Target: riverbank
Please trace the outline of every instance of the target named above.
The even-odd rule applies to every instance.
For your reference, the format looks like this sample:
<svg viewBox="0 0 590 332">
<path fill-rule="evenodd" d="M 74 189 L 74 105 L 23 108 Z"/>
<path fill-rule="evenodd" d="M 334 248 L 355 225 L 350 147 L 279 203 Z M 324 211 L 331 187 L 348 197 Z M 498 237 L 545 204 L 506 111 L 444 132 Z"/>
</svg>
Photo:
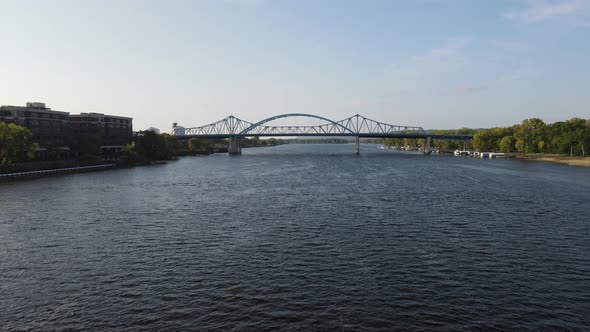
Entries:
<svg viewBox="0 0 590 332">
<path fill-rule="evenodd" d="M 578 166 L 590 167 L 590 157 L 585 157 L 577 156 L 579 157 L 552 155 L 515 155 L 514 158 L 524 160 L 528 160 L 550 162 Z"/>
<path fill-rule="evenodd" d="M 74 167 L 53 169 L 33 171 L 24 172 L 8 173 L 0 174 L 0 182 L 12 181 L 22 179 L 27 179 L 50 176 L 54 175 L 63 174 L 70 174 L 86 172 L 91 172 L 104 170 L 116 168 L 118 166 L 115 164 L 102 164 L 100 165 L 85 166 L 79 167 Z"/>
</svg>

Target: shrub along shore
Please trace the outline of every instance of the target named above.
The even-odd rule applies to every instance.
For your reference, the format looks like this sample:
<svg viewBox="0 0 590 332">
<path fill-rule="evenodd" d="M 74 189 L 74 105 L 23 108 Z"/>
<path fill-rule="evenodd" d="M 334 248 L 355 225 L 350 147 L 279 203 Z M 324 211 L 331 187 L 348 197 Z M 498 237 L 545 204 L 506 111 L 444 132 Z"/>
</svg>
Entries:
<svg viewBox="0 0 590 332">
<path fill-rule="evenodd" d="M 160 134 L 150 131 L 139 131 L 134 136 L 132 142 L 120 148 L 114 153 L 110 149 L 108 154 L 101 150 L 101 142 L 100 137 L 88 137 L 80 144 L 72 145 L 71 149 L 66 149 L 62 146 L 45 146 L 41 148 L 31 139 L 31 133 L 26 127 L 0 122 L 0 174 L 11 174 L 10 178 L 18 177 L 17 173 L 38 174 L 53 174 L 57 172 L 43 172 L 51 170 L 63 170 L 63 172 L 76 172 L 77 169 L 87 171 L 103 169 L 105 167 L 88 167 L 102 165 L 114 165 L 114 167 L 124 167 L 140 165 L 148 165 L 168 160 L 173 160 L 180 156 L 186 156 L 205 155 L 218 152 L 227 152 L 228 142 L 223 139 L 202 139 L 194 138 L 186 140 L 180 140 L 166 133 Z M 242 139 L 242 146 L 249 147 L 281 144 L 282 140 L 275 139 L 261 140 L 256 137 L 249 139 Z M 42 157 L 38 152 L 43 150 Z"/>
</svg>

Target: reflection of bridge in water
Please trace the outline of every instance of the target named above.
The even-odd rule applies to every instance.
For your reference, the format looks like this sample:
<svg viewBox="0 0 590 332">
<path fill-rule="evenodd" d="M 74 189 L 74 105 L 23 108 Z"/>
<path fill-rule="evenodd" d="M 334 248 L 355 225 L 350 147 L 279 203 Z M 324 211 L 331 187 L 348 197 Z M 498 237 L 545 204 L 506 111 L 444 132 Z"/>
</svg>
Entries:
<svg viewBox="0 0 590 332">
<path fill-rule="evenodd" d="M 231 116 L 210 124 L 198 127 L 187 128 L 175 125 L 171 134 L 179 139 L 200 138 L 229 138 L 229 154 L 237 154 L 241 153 L 239 138 L 256 136 L 261 137 L 307 136 L 322 137 L 355 137 L 355 152 L 359 154 L 359 138 L 405 138 L 424 139 L 424 153 L 429 153 L 432 140 L 457 140 L 468 141 L 474 137 L 470 135 L 463 135 L 449 134 L 439 135 L 426 132 L 422 127 L 405 126 L 388 124 L 376 121 L 357 114 L 343 120 L 335 121 L 317 115 L 298 113 L 289 113 L 275 116 L 253 123 Z M 274 121 L 286 118 L 310 118 L 319 120 L 319 125 L 271 125 Z"/>
</svg>

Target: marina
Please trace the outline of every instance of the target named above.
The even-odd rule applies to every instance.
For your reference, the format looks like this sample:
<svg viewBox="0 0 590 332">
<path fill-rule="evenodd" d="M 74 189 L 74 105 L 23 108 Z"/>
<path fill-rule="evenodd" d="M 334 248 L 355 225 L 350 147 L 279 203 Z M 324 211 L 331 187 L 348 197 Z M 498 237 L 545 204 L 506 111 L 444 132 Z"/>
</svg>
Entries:
<svg viewBox="0 0 590 332">
<path fill-rule="evenodd" d="M 478 151 L 460 150 L 456 150 L 453 152 L 454 156 L 472 157 L 477 158 L 487 158 L 491 159 L 498 158 L 505 158 L 509 157 L 504 153 L 498 152 L 482 152 Z"/>
</svg>

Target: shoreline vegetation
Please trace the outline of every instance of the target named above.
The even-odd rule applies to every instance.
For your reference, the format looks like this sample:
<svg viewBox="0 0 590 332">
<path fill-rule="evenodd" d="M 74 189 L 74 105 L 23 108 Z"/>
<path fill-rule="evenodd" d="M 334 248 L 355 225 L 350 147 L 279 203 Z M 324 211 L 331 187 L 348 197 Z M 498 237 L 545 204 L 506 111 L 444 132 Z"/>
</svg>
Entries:
<svg viewBox="0 0 590 332">
<path fill-rule="evenodd" d="M 525 160 L 543 161 L 581 166 L 590 166 L 589 160 L 586 156 L 590 145 L 590 119 L 573 118 L 566 121 L 560 121 L 549 124 L 538 118 L 524 119 L 520 124 L 507 127 L 498 127 L 486 129 L 474 129 L 464 128 L 456 130 L 431 130 L 431 134 L 473 134 L 473 139 L 464 146 L 465 142 L 453 140 L 433 140 L 431 146 L 437 148 L 441 151 L 448 153 L 455 150 L 473 150 L 481 152 L 502 152 L 510 157 Z M 423 147 L 420 139 L 413 139 L 389 138 L 384 140 L 384 145 L 391 146 L 410 146 Z"/>
<path fill-rule="evenodd" d="M 40 148 L 31 138 L 31 133 L 27 128 L 13 124 L 0 123 L 0 182 L 49 176 L 60 174 L 69 174 L 139 166 L 157 165 L 176 160 L 180 157 L 187 156 L 209 155 L 215 153 L 223 153 L 228 151 L 228 141 L 223 139 L 202 139 L 194 138 L 186 140 L 180 140 L 166 133 L 160 134 L 150 131 L 140 131 L 136 133 L 130 143 L 119 148 L 118 153 L 105 155 L 101 149 L 100 138 L 95 137 L 84 145 L 79 147 L 72 153 L 68 148 L 66 156 L 56 151 L 63 151 L 63 147 L 57 147 L 49 146 Z M 261 140 L 257 137 L 240 139 L 243 147 L 257 147 L 284 144 L 283 140 L 273 138 Z M 45 151 L 42 155 L 36 154 L 40 150 Z"/>
<path fill-rule="evenodd" d="M 51 146 L 40 147 L 32 138 L 31 133 L 26 127 L 0 122 L 0 174 L 48 171 L 58 169 L 73 169 L 104 164 L 114 164 L 118 167 L 149 165 L 186 156 L 228 152 L 228 141 L 223 139 L 204 139 L 194 138 L 186 140 L 180 140 L 166 133 L 160 134 L 150 131 L 139 131 L 134 136 L 132 142 L 120 148 L 116 154 L 105 154 L 101 149 L 100 136 L 66 150 L 65 157 L 63 147 Z M 531 118 L 509 127 L 499 127 L 484 129 L 430 130 L 431 134 L 473 134 L 473 140 L 468 143 L 469 148 L 478 151 L 503 152 L 513 158 L 524 160 L 542 161 L 582 166 L 590 166 L 590 158 L 585 156 L 590 144 L 590 120 L 578 118 L 548 124 L 537 118 Z M 241 139 L 241 147 L 260 147 L 294 143 L 345 143 L 347 140 L 336 138 L 319 139 L 299 138 L 285 140 L 273 138 L 263 139 L 254 137 Z M 388 138 L 380 141 L 370 140 L 375 143 L 382 143 L 387 146 L 422 146 L 422 139 Z M 453 140 L 434 140 L 431 146 L 436 147 L 441 151 L 452 151 L 464 147 L 465 142 Z M 41 150 L 45 151 L 40 158 L 37 152 Z"/>
<path fill-rule="evenodd" d="M 569 120 L 546 124 L 542 119 L 531 118 L 524 120 L 519 124 L 507 127 L 497 127 L 485 129 L 477 129 L 463 128 L 455 130 L 430 130 L 430 134 L 473 134 L 473 139 L 465 146 L 463 141 L 455 140 L 435 140 L 431 141 L 431 147 L 436 147 L 441 151 L 450 151 L 467 149 L 483 152 L 490 152 L 517 153 L 525 155 L 534 154 L 573 156 L 585 156 L 590 144 L 590 119 L 573 118 Z M 385 146 L 412 146 L 423 147 L 421 139 L 395 138 L 388 138 L 383 141 Z"/>
</svg>

